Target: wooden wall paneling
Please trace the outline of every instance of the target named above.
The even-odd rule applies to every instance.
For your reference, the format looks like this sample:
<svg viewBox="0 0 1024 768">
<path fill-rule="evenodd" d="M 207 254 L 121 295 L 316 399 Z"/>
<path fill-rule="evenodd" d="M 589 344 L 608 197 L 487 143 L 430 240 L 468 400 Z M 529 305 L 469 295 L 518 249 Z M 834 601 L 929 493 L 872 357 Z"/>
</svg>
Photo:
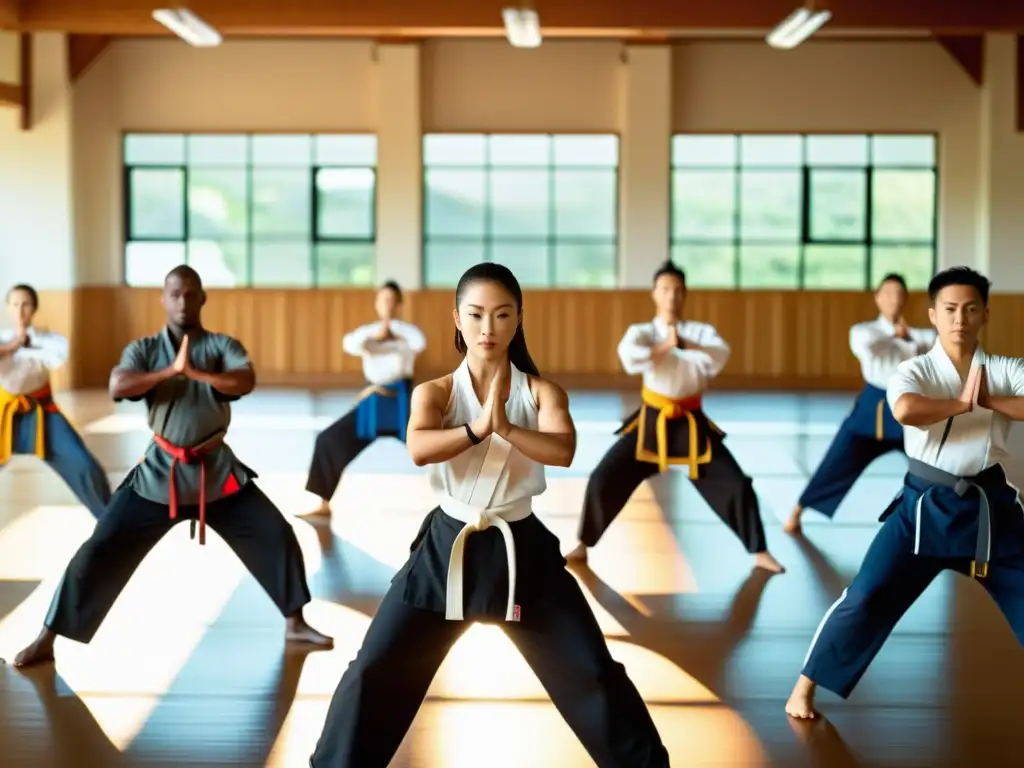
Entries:
<svg viewBox="0 0 1024 768">
<path fill-rule="evenodd" d="M 227 334 L 239 339 L 252 359 L 256 360 L 262 357 L 264 353 L 257 324 L 259 308 L 267 298 L 267 312 L 280 311 L 285 305 L 275 302 L 274 291 L 271 296 L 263 297 L 246 290 L 210 290 L 207 294 L 207 303 L 203 310 L 203 322 L 210 330 Z M 161 325 L 165 319 L 163 308 L 157 302 Z M 287 321 L 282 317 L 281 322 L 286 325 Z"/>
<path fill-rule="evenodd" d="M 324 348 L 325 362 L 324 368 L 330 374 L 337 375 L 346 370 L 346 360 L 349 356 L 344 354 L 341 345 L 342 340 L 340 335 L 332 339 L 331 334 L 319 332 L 314 328 L 309 332 L 314 333 L 319 337 Z M 327 328 L 338 329 L 343 328 L 347 318 L 346 311 L 351 302 L 346 302 L 345 297 L 333 292 L 328 295 L 323 321 Z"/>
<path fill-rule="evenodd" d="M 829 377 L 856 375 L 859 368 L 849 349 L 849 330 L 853 324 L 872 318 L 878 313 L 871 296 L 852 295 L 841 300 L 838 296 L 817 294 L 813 301 L 801 302 L 801 307 L 806 309 L 799 321 L 804 331 L 812 337 L 804 344 L 797 342 L 795 352 L 803 357 L 803 364 L 799 372 L 804 375 Z"/>
<path fill-rule="evenodd" d="M 732 308 L 732 321 L 719 326 L 719 333 L 730 340 L 730 344 L 732 348 L 730 363 L 726 370 L 730 372 L 737 371 L 741 372 L 755 369 L 755 356 L 757 345 L 739 343 L 740 339 L 753 337 L 757 332 L 758 326 L 758 319 L 753 311 L 748 313 L 746 303 L 737 302 Z M 699 312 L 695 316 L 700 317 Z M 762 324 L 765 318 L 761 318 Z"/>
<path fill-rule="evenodd" d="M 533 291 L 524 295 L 524 331 L 531 354 L 538 367 L 551 375 L 563 372 L 571 367 L 569 346 L 566 342 L 571 333 L 572 324 L 562 313 L 563 307 L 553 300 L 550 291 Z M 576 308 L 582 305 L 581 297 L 574 297 L 573 301 L 567 303 Z"/>
<path fill-rule="evenodd" d="M 744 373 L 775 378 L 789 373 L 799 376 L 804 374 L 795 365 L 795 348 L 796 313 L 800 304 L 786 300 L 785 296 L 773 292 L 757 295 L 757 304 L 765 304 L 768 308 L 767 314 L 771 323 L 771 337 L 769 345 L 759 345 L 759 365 L 756 370 Z M 744 343 L 750 340 L 745 338 Z"/>
<path fill-rule="evenodd" d="M 1001 294 L 990 296 L 990 319 L 984 334 L 984 344 L 987 351 L 996 354 L 1024 356 L 1024 296 L 1016 295 Z"/>
<path fill-rule="evenodd" d="M 70 290 L 50 290 L 48 291 L 39 291 L 39 308 L 34 324 L 37 328 L 48 330 L 65 335 L 70 339 L 72 335 L 75 317 L 74 302 L 74 292 Z M 51 377 L 51 383 L 54 389 L 59 390 L 66 389 L 73 385 L 75 362 L 74 358 L 69 355 L 68 363 Z"/>
<path fill-rule="evenodd" d="M 860 385 L 859 365 L 848 350 L 849 326 L 877 314 L 869 292 L 695 291 L 688 296 L 687 316 L 714 324 L 733 349 L 731 359 L 715 386 L 722 389 L 851 389 Z M 326 290 L 216 290 L 211 290 L 204 316 L 209 328 L 237 336 L 249 350 L 263 384 L 311 387 L 354 386 L 361 382 L 361 362 L 340 350 L 343 333 L 373 319 L 373 290 L 358 289 Z M 530 349 L 541 371 L 567 386 L 636 387 L 638 381 L 622 373 L 615 349 L 628 324 L 649 320 L 653 313 L 649 291 L 549 291 L 528 291 L 524 298 L 524 325 Z M 70 336 L 73 355 L 66 370 L 54 379 L 58 387 L 105 387 L 109 373 L 128 341 L 157 331 L 165 321 L 158 290 L 110 286 L 41 293 L 40 323 Z M 403 315 L 422 329 L 429 344 L 417 367 L 418 379 L 451 372 L 460 360 L 453 347 L 453 296 L 450 290 L 422 290 L 407 294 Z M 992 321 L 984 334 L 985 348 L 994 353 L 1024 355 L 1024 295 L 994 295 L 991 301 Z M 927 296 L 914 293 L 907 314 L 913 325 L 927 325 Z"/>
<path fill-rule="evenodd" d="M 71 346 L 70 387 L 99 386 L 107 381 L 113 362 L 110 356 L 118 356 L 118 328 L 121 318 L 115 303 L 127 299 L 105 287 L 84 287 L 75 290 L 73 303 L 74 315 L 72 324 L 68 329 L 69 341 Z"/>
<path fill-rule="evenodd" d="M 435 376 L 452 370 L 458 363 L 459 357 L 454 348 L 454 326 L 452 316 L 454 305 L 453 291 L 427 291 L 412 292 L 406 300 L 408 304 L 407 318 L 421 328 L 427 338 L 427 348 L 416 371 L 423 371 L 425 376 Z"/>
<path fill-rule="evenodd" d="M 300 375 L 317 375 L 330 370 L 330 343 L 332 332 L 337 329 L 329 320 L 330 308 L 335 297 L 321 292 L 311 292 L 301 301 L 292 301 L 294 315 L 288 324 L 292 335 L 288 343 L 292 347 L 293 355 L 291 370 Z"/>
<path fill-rule="evenodd" d="M 257 304 L 258 310 L 253 313 L 254 325 L 251 344 L 251 357 L 261 375 L 275 377 L 288 373 L 291 369 L 293 345 L 297 340 L 296 334 L 292 325 L 294 316 L 293 301 L 289 301 L 289 293 L 273 290 L 261 291 Z M 242 310 L 255 308 L 247 304 Z"/>
<path fill-rule="evenodd" d="M 118 345 L 121 349 L 133 340 L 157 332 L 165 323 L 165 312 L 160 302 L 160 289 L 136 289 L 116 288 L 116 293 L 125 296 L 125 300 L 117 302 L 124 321 L 120 324 Z M 120 349 L 115 353 L 115 357 L 120 354 Z"/>
</svg>

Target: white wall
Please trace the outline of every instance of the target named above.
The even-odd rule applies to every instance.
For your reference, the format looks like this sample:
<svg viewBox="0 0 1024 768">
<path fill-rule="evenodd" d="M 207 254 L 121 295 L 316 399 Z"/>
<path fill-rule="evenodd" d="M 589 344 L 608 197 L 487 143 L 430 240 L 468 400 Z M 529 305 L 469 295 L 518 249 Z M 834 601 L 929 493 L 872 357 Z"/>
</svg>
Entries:
<svg viewBox="0 0 1024 768">
<path fill-rule="evenodd" d="M 790 51 L 776 51 L 759 42 L 686 44 L 676 49 L 674 75 L 675 93 L 673 126 L 676 131 L 823 132 L 937 132 L 939 136 L 939 265 L 978 264 L 976 206 L 980 177 L 980 90 L 941 47 L 932 41 L 882 42 L 813 42 Z"/>
<path fill-rule="evenodd" d="M 36 35 L 32 48 L 32 105 L 33 123 L 30 131 L 21 131 L 21 112 L 14 108 L 0 108 L 0 287 L 27 280 L 40 289 L 63 289 L 75 286 L 74 222 L 71 205 L 72 184 L 71 167 L 71 95 L 68 83 L 65 39 L 62 34 L 49 33 Z M 0 80 L 19 82 L 17 73 L 20 50 L 17 36 L 2 32 L 0 36 Z"/>
<path fill-rule="evenodd" d="M 418 131 L 599 131 L 620 133 L 623 156 L 640 165 L 623 175 L 622 217 L 625 285 L 645 284 L 651 268 L 664 257 L 668 236 L 666 171 L 642 159 L 653 141 L 667 143 L 671 131 L 934 131 L 940 135 L 940 262 L 989 265 L 978 200 L 987 172 L 982 163 L 982 93 L 939 46 L 931 42 L 815 42 L 789 52 L 772 51 L 760 42 L 693 42 L 667 49 L 667 55 L 638 56 L 633 64 L 621 45 L 609 42 L 553 42 L 533 51 L 513 50 L 502 41 L 444 41 L 407 48 L 325 40 L 230 42 L 216 50 L 197 50 L 172 40 L 136 40 L 116 42 L 74 88 L 74 192 L 78 274 L 82 282 L 97 284 L 121 282 L 120 133 L 129 130 L 375 131 L 391 150 L 382 148 L 379 195 L 381 258 L 389 275 L 413 285 L 419 281 L 420 185 Z M 20 141 L 46 157 L 43 163 L 16 161 L 5 147 L 0 167 L 6 176 L 55 173 L 40 189 L 57 190 L 68 178 L 58 167 L 62 138 L 53 131 Z M 656 93 L 668 93 L 669 114 L 645 126 L 636 105 L 655 106 Z M 649 71 L 643 78 L 628 69 L 642 59 Z"/>
</svg>

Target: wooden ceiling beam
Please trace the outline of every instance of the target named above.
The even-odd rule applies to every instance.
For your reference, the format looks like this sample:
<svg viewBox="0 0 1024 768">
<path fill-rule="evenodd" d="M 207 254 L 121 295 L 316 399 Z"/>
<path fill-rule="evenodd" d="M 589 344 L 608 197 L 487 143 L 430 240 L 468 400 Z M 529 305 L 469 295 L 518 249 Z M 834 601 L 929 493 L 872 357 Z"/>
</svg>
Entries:
<svg viewBox="0 0 1024 768">
<path fill-rule="evenodd" d="M 502 29 L 501 11 L 507 0 L 384 0 L 353 2 L 326 0 L 191 0 L 188 7 L 226 35 L 286 35 L 421 36 L 495 34 Z M 536 4 L 546 36 L 587 33 L 628 36 L 639 32 L 676 34 L 696 30 L 769 30 L 799 6 L 799 0 L 732 0 L 725 2 L 690 0 L 540 0 Z M 943 35 L 981 34 L 986 31 L 1024 31 L 1024 3 L 1001 0 L 971 0 L 967 2 L 930 2 L 926 0 L 824 0 L 821 5 L 832 11 L 829 30 L 930 30 Z M 59 30 L 76 34 L 113 35 L 161 35 L 167 32 L 151 18 L 154 0 L 21 0 L 18 21 L 22 30 Z M 18 0 L 0 0 L 0 4 L 16 4 Z"/>
<path fill-rule="evenodd" d="M 957 63 L 966 74 L 980 87 L 984 81 L 984 71 L 985 39 L 983 35 L 958 36 L 951 36 L 937 35 L 935 39 Z"/>
<path fill-rule="evenodd" d="M 16 84 L 0 82 L 0 106 L 14 107 L 20 110 L 20 130 L 27 131 L 31 129 L 32 105 L 32 94 L 31 85 L 33 81 L 32 66 L 32 39 L 30 34 L 22 33 L 19 37 L 19 53 L 18 76 L 19 82 Z"/>
<path fill-rule="evenodd" d="M 22 103 L 21 85 L 4 82 L 0 82 L 0 106 L 20 108 Z"/>
<path fill-rule="evenodd" d="M 32 85 L 34 80 L 33 67 L 33 39 L 31 34 L 23 32 L 20 36 L 19 55 L 19 72 L 21 99 L 21 116 L 20 127 L 22 131 L 30 131 L 32 126 L 33 106 Z"/>
<path fill-rule="evenodd" d="M 19 15 L 20 4 L 19 0 L 0 0 L 0 30 L 14 30 L 18 28 L 19 24 Z"/>
<path fill-rule="evenodd" d="M 113 40 L 112 36 L 104 35 L 80 35 L 72 34 L 67 37 L 68 59 L 69 78 L 72 83 L 76 82 L 102 55 Z"/>
<path fill-rule="evenodd" d="M 1016 68 L 1017 76 L 1016 80 L 1017 120 L 1017 132 L 1024 132 L 1024 35 L 1017 35 L 1016 40 Z"/>
</svg>

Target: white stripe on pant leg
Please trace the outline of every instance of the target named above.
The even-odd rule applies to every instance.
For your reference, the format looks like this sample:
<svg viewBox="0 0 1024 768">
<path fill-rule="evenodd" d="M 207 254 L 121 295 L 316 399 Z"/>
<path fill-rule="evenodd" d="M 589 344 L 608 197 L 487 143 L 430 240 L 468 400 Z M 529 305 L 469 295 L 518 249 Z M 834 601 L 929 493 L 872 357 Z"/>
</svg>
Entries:
<svg viewBox="0 0 1024 768">
<path fill-rule="evenodd" d="M 848 588 L 845 588 L 838 599 L 830 607 L 826 612 L 823 618 L 817 628 L 803 662 L 803 666 L 806 667 L 816 644 L 825 625 L 833 613 L 846 598 L 848 593 Z"/>
<path fill-rule="evenodd" d="M 924 494 L 922 494 L 917 501 L 915 513 L 915 533 L 914 554 L 918 555 L 920 551 L 922 504 L 924 498 Z"/>
</svg>

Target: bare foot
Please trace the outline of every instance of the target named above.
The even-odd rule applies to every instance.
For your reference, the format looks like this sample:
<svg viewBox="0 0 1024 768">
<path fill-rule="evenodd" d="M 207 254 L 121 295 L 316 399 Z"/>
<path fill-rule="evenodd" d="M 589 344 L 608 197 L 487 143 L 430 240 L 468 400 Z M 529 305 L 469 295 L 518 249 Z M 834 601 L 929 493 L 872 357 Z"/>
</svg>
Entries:
<svg viewBox="0 0 1024 768">
<path fill-rule="evenodd" d="M 291 642 L 311 644 L 326 647 L 333 647 L 333 639 L 311 627 L 305 620 L 300 611 L 287 619 L 286 628 L 286 641 Z"/>
<path fill-rule="evenodd" d="M 798 505 L 793 510 L 790 517 L 783 526 L 783 530 L 788 533 L 794 535 L 800 535 L 802 532 L 801 519 L 803 508 Z"/>
<path fill-rule="evenodd" d="M 328 500 L 321 499 L 320 505 L 310 511 L 298 514 L 298 517 L 307 518 L 314 518 L 331 517 L 331 509 Z"/>
<path fill-rule="evenodd" d="M 799 719 L 815 719 L 819 716 L 814 707 L 814 701 L 816 689 L 816 684 L 805 676 L 801 674 L 786 705 L 786 711 L 789 716 Z"/>
<path fill-rule="evenodd" d="M 38 637 L 15 657 L 14 667 L 26 667 L 54 661 L 54 642 L 57 635 L 51 630 L 44 628 Z"/>
<path fill-rule="evenodd" d="M 588 549 L 584 544 L 580 543 L 577 547 L 565 555 L 566 560 L 578 562 L 586 562 L 588 558 Z"/>
<path fill-rule="evenodd" d="M 767 551 L 755 553 L 755 567 L 763 569 L 773 573 L 784 573 L 785 569 L 779 561 Z"/>
</svg>

